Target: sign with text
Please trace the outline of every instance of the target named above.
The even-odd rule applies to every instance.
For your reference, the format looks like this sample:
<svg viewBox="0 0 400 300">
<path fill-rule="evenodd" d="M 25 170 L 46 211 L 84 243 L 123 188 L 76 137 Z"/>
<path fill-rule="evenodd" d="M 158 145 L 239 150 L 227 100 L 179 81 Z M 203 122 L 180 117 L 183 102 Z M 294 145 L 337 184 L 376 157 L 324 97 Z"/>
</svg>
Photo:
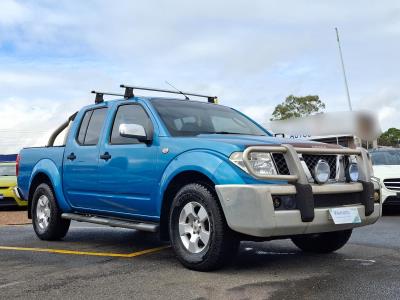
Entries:
<svg viewBox="0 0 400 300">
<path fill-rule="evenodd" d="M 329 209 L 329 212 L 335 224 L 350 224 L 361 223 L 361 219 L 358 212 L 358 209 L 354 207 L 343 207 L 341 208 L 333 208 Z"/>
</svg>

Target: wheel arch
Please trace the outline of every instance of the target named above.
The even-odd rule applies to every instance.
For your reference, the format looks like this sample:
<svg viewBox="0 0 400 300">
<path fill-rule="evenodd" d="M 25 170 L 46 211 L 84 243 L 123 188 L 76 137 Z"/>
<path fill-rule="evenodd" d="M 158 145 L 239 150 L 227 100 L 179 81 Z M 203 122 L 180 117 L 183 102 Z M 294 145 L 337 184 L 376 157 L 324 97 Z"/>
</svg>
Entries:
<svg viewBox="0 0 400 300">
<path fill-rule="evenodd" d="M 168 220 L 170 212 L 171 205 L 175 195 L 182 187 L 188 184 L 193 183 L 197 183 L 207 186 L 217 199 L 218 199 L 215 189 L 215 182 L 209 177 L 203 173 L 199 171 L 190 170 L 186 170 L 176 174 L 168 184 L 163 194 L 162 198 L 162 202 L 160 216 L 160 236 L 162 240 L 169 240 Z"/>
<path fill-rule="evenodd" d="M 47 183 L 53 189 L 56 199 L 58 205 L 60 209 L 64 212 L 71 212 L 71 207 L 66 201 L 63 193 L 61 172 L 57 167 L 53 161 L 48 159 L 43 159 L 36 164 L 32 171 L 32 174 L 29 185 L 28 204 L 28 217 L 31 217 L 31 210 L 32 200 L 34 192 L 39 184 L 43 183 Z"/>
</svg>

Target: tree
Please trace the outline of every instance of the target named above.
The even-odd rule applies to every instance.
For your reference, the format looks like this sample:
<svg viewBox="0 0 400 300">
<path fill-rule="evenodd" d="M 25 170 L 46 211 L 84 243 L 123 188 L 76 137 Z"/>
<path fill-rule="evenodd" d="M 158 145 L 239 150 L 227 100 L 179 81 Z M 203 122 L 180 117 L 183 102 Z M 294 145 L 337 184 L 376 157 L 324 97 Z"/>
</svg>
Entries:
<svg viewBox="0 0 400 300">
<path fill-rule="evenodd" d="M 272 114 L 271 120 L 283 120 L 296 117 L 302 117 L 310 115 L 314 113 L 320 112 L 325 109 L 325 104 L 320 100 L 318 95 L 310 95 L 302 97 L 297 97 L 293 95 L 289 95 L 284 102 L 276 106 Z"/>
<path fill-rule="evenodd" d="M 382 134 L 378 139 L 378 144 L 384 146 L 398 146 L 400 143 L 400 129 L 394 128 L 389 128 L 388 130 L 383 133 Z"/>
</svg>

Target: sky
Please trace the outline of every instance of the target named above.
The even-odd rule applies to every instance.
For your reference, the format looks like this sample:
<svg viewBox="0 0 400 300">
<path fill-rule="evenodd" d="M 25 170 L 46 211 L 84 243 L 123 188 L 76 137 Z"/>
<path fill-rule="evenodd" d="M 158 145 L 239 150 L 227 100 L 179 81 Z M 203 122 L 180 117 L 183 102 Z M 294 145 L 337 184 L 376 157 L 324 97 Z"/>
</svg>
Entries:
<svg viewBox="0 0 400 300">
<path fill-rule="evenodd" d="M 168 81 L 182 90 L 219 96 L 220 103 L 236 108 L 262 123 L 270 119 L 273 108 L 291 94 L 298 96 L 317 95 L 325 102 L 327 112 L 344 111 L 348 109 L 334 28 L 339 27 L 353 110 L 371 110 L 377 114 L 383 130 L 393 127 L 400 128 L 400 119 L 396 111 L 400 108 L 400 2 L 395 0 L 379 1 L 207 1 L 100 1 L 31 1 L 1 0 L 0 8 L 0 153 L 17 153 L 23 146 L 43 145 L 52 131 L 71 114 L 95 100 L 90 91 L 94 89 L 121 93 L 120 83 L 166 88 L 170 88 L 164 81 Z"/>
</svg>

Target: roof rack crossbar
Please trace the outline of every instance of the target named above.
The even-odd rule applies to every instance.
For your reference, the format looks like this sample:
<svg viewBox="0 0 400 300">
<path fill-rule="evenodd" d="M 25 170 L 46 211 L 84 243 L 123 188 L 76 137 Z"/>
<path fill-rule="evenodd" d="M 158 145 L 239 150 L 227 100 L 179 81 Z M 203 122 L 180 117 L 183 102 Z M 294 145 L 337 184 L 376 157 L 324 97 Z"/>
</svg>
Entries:
<svg viewBox="0 0 400 300">
<path fill-rule="evenodd" d="M 95 99 L 95 104 L 98 104 L 104 102 L 104 95 L 119 96 L 124 96 L 123 94 L 115 93 L 104 92 L 92 90 L 91 93 L 96 94 Z"/>
<path fill-rule="evenodd" d="M 208 102 L 213 103 L 217 103 L 217 97 L 215 96 L 204 95 L 202 94 L 191 93 L 179 91 L 164 89 L 152 88 L 148 87 L 130 86 L 122 84 L 120 86 L 121 88 L 125 88 L 125 98 L 128 98 L 133 97 L 133 91 L 134 89 L 141 90 L 152 91 L 159 92 L 185 95 L 198 97 L 207 98 Z"/>
</svg>

